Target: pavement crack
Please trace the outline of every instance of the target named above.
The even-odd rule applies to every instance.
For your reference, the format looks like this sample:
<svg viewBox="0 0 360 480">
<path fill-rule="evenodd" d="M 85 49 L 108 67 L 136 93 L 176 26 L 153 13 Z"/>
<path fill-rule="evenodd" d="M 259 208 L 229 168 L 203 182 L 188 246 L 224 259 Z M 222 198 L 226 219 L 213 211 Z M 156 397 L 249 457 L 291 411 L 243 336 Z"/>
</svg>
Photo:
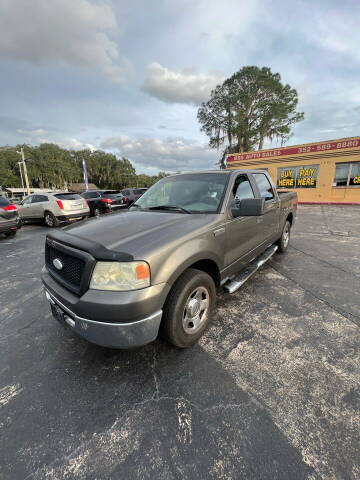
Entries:
<svg viewBox="0 0 360 480">
<path fill-rule="evenodd" d="M 308 289 L 298 282 L 289 276 L 279 269 L 275 267 L 273 262 L 270 260 L 269 264 L 274 270 L 285 278 L 292 282 L 298 287 L 308 294 L 327 305 L 331 309 L 337 313 L 353 323 L 359 327 L 360 327 L 360 316 L 354 314 L 350 312 L 346 311 L 339 307 L 326 300 L 320 296 L 315 294 L 313 290 Z"/>
<path fill-rule="evenodd" d="M 303 254 L 312 258 L 321 263 L 323 263 L 331 267 L 341 271 L 345 273 L 355 277 L 357 279 L 359 279 L 360 277 L 358 274 L 351 272 L 340 267 L 320 258 L 316 257 L 316 256 L 304 251 L 299 248 L 294 246 L 295 245 L 290 245 L 290 248 L 294 249 L 299 252 L 303 253 Z"/>
<path fill-rule="evenodd" d="M 156 369 L 157 361 L 157 351 L 156 346 L 154 343 L 153 353 L 153 357 L 151 365 L 152 372 L 154 381 L 155 389 L 154 396 L 155 398 L 159 398 L 160 386 L 159 380 Z"/>
</svg>

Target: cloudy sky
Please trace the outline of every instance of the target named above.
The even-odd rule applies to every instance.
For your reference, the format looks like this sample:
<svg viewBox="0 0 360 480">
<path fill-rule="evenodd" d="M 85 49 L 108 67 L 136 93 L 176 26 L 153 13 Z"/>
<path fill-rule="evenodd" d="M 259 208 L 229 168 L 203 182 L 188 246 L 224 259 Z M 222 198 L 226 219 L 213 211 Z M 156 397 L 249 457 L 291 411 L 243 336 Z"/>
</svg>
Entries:
<svg viewBox="0 0 360 480">
<path fill-rule="evenodd" d="M 207 99 L 212 88 L 244 65 L 268 66 L 299 92 L 299 109 L 305 112 L 305 120 L 296 126 L 290 144 L 359 135 L 360 97 L 360 2 L 355 0 L 292 0 L 107 0 L 0 0 L 0 96 L 0 144 L 55 142 L 66 147 L 77 148 L 92 146 L 126 156 L 135 164 L 138 173 L 155 173 L 159 170 L 175 171 L 214 167 L 219 154 L 207 148 L 207 139 L 200 131 L 196 116 L 199 103 Z"/>
</svg>

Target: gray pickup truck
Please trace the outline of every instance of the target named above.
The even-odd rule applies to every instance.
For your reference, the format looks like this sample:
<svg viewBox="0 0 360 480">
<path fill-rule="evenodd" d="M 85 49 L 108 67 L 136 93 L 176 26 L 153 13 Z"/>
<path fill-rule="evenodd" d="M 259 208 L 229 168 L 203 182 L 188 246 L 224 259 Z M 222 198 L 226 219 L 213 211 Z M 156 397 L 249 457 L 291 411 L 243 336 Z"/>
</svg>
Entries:
<svg viewBox="0 0 360 480">
<path fill-rule="evenodd" d="M 230 293 L 234 292 L 264 263 L 278 250 L 284 252 L 289 245 L 290 231 L 296 218 L 297 198 L 296 192 L 277 193 L 266 170 L 222 170 L 175 175 L 163 178 L 153 186 L 125 212 L 100 219 L 91 219 L 81 224 L 49 233 L 46 238 L 45 263 L 41 277 L 55 318 L 89 341 L 99 345 L 116 348 L 130 348 L 151 342 L 160 334 L 177 347 L 188 347 L 199 339 L 209 325 L 215 307 L 216 289 L 221 286 Z"/>
</svg>

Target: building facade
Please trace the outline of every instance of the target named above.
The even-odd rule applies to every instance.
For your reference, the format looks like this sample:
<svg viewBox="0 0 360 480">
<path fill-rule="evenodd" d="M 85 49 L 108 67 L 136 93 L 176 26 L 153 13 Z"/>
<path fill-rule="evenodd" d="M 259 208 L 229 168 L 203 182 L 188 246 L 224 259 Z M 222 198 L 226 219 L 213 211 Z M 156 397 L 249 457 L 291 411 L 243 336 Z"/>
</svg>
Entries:
<svg viewBox="0 0 360 480">
<path fill-rule="evenodd" d="M 327 203 L 360 204 L 360 136 L 342 139 L 250 152 L 227 155 L 227 168 L 266 169 L 272 177 L 274 183 L 279 190 L 295 190 L 298 195 L 299 203 Z"/>
</svg>

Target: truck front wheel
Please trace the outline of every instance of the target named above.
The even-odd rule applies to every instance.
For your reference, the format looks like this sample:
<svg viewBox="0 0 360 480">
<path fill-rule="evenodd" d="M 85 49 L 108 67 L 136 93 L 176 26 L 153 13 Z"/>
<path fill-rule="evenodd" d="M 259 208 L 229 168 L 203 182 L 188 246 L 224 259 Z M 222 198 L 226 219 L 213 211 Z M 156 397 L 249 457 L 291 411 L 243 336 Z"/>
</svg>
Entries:
<svg viewBox="0 0 360 480">
<path fill-rule="evenodd" d="M 216 291 L 214 282 L 211 276 L 204 272 L 196 269 L 187 269 L 179 278 L 175 283 L 165 303 L 160 333 L 164 338 L 177 347 L 184 348 L 188 347 L 196 343 L 203 334 L 211 321 L 216 301 Z"/>
<path fill-rule="evenodd" d="M 279 247 L 279 251 L 283 253 L 286 251 L 290 242 L 291 224 L 288 220 L 285 223 L 281 236 L 277 243 Z"/>
</svg>

